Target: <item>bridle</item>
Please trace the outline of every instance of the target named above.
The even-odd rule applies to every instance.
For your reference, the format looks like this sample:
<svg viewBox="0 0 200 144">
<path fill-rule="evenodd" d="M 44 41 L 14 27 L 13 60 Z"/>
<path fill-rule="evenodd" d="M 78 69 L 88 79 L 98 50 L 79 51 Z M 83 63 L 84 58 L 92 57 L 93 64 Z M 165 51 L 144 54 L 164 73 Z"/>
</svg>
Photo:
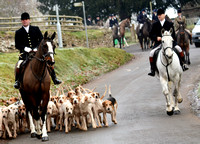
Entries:
<svg viewBox="0 0 200 144">
<path fill-rule="evenodd" d="M 32 66 L 32 62 L 31 65 L 31 70 L 33 74 L 40 82 L 40 84 L 46 75 L 48 73 L 44 71 L 46 70 L 45 67 L 50 66 L 51 66 L 56 62 L 50 62 L 49 59 L 50 61 L 50 56 L 51 54 L 55 55 L 55 52 L 48 52 L 44 54 L 43 53 L 42 58 L 38 58 L 38 57 L 34 55 L 33 58 L 34 58 L 43 63 L 45 63 L 45 65 L 42 71 L 42 75 L 43 76 L 39 77 L 33 72 Z"/>
<path fill-rule="evenodd" d="M 167 49 L 171 49 L 173 51 L 173 48 L 171 47 L 166 47 L 164 48 L 162 44 L 161 47 L 163 47 L 162 50 L 163 48 L 162 52 L 166 60 L 167 64 L 164 64 L 161 58 L 161 61 L 162 65 L 166 68 L 168 79 L 169 82 L 170 80 L 168 69 L 168 66 L 172 64 L 173 60 L 172 57 L 173 57 L 173 52 L 172 55 L 171 57 L 170 57 L 166 55 L 166 51 Z M 170 62 L 169 63 L 169 59 L 172 59 Z M 170 36 L 168 35 L 162 35 L 165 36 Z"/>
</svg>

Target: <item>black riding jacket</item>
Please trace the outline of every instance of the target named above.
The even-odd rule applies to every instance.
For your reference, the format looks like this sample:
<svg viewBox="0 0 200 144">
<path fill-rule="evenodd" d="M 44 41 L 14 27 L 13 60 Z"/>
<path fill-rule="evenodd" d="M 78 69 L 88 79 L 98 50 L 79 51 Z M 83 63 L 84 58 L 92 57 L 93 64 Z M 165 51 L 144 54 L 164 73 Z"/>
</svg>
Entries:
<svg viewBox="0 0 200 144">
<path fill-rule="evenodd" d="M 19 59 L 21 59 L 25 60 L 27 55 L 27 54 L 24 50 L 25 47 L 29 47 L 33 49 L 38 47 L 40 43 L 43 38 L 43 36 L 39 28 L 40 27 L 35 26 L 31 26 L 30 24 L 29 30 L 28 34 L 25 29 L 22 27 L 18 30 L 15 32 L 15 45 L 16 49 L 20 50 L 20 53 L 23 53 Z"/>
<path fill-rule="evenodd" d="M 150 32 L 150 37 L 154 42 L 155 40 L 155 46 L 153 47 L 156 47 L 161 44 L 161 41 L 157 41 L 157 37 L 162 37 L 162 36 L 161 32 L 163 28 L 168 31 L 172 28 L 173 32 L 172 33 L 172 38 L 174 39 L 173 44 L 174 47 L 176 44 L 176 40 L 174 28 L 173 23 L 166 20 L 165 21 L 163 27 L 160 22 L 161 21 L 158 21 L 154 23 L 153 24 L 152 28 Z"/>
</svg>

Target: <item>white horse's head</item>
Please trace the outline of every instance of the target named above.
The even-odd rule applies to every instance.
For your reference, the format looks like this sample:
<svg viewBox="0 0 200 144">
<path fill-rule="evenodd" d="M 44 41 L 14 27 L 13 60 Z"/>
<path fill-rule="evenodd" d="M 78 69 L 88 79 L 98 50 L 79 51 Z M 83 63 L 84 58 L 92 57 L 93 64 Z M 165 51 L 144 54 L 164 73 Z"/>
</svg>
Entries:
<svg viewBox="0 0 200 144">
<path fill-rule="evenodd" d="M 173 39 L 171 35 L 173 31 L 171 28 L 170 31 L 165 31 L 163 28 L 162 30 L 162 50 L 165 57 L 169 59 L 172 59 L 173 53 L 173 48 L 172 50 L 173 46 Z"/>
</svg>

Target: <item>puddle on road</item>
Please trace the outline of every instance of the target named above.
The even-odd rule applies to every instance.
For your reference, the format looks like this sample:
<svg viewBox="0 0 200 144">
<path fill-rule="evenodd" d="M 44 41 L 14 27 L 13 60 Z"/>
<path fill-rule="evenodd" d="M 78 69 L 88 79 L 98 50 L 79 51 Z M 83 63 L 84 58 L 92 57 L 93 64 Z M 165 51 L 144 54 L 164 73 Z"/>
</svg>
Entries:
<svg viewBox="0 0 200 144">
<path fill-rule="evenodd" d="M 199 117 L 200 117 L 200 94 L 198 94 L 199 84 L 196 84 L 194 88 L 192 89 L 194 90 L 189 91 L 188 95 L 188 99 L 190 100 L 191 109 L 193 113 Z"/>
</svg>

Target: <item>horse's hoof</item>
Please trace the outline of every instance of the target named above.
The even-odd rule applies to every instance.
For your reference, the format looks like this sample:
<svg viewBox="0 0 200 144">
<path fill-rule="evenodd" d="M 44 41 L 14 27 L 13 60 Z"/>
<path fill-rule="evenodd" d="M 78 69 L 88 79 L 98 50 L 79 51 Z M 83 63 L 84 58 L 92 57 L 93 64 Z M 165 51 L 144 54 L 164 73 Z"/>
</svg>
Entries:
<svg viewBox="0 0 200 144">
<path fill-rule="evenodd" d="M 182 103 L 183 99 L 183 98 L 179 99 L 178 98 L 178 103 Z"/>
<path fill-rule="evenodd" d="M 31 133 L 31 138 L 35 138 L 36 137 L 36 133 Z"/>
<path fill-rule="evenodd" d="M 48 136 L 46 137 L 42 137 L 42 142 L 48 141 L 49 140 Z"/>
<path fill-rule="evenodd" d="M 181 113 L 180 110 L 175 110 L 174 113 L 175 115 L 179 115 Z"/>
<path fill-rule="evenodd" d="M 38 135 L 37 133 L 36 136 L 39 140 L 40 139 L 42 138 L 42 134 Z"/>
<path fill-rule="evenodd" d="M 167 111 L 167 115 L 170 116 L 172 116 L 174 112 L 173 110 L 171 111 Z"/>
</svg>

